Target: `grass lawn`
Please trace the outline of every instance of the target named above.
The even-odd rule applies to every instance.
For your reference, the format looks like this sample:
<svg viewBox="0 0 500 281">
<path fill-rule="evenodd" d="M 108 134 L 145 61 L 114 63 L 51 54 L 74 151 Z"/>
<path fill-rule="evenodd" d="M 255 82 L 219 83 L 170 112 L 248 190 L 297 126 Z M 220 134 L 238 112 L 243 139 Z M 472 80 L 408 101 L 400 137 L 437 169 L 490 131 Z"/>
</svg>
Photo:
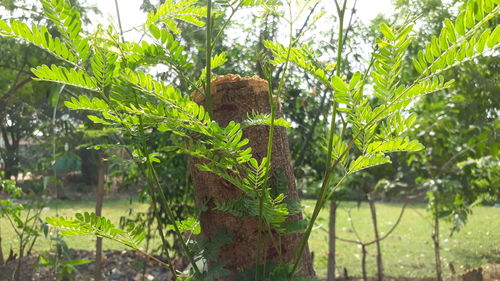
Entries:
<svg viewBox="0 0 500 281">
<path fill-rule="evenodd" d="M 405 276 L 414 277 L 433 276 L 434 257 L 431 236 L 431 228 L 430 221 L 423 204 L 415 204 L 408 207 L 399 226 L 382 244 L 384 263 L 386 274 L 394 276 Z M 487 263 L 500 263 L 500 208 L 486 207 L 476 207 L 466 226 L 459 232 L 449 237 L 449 225 L 442 223 L 442 255 L 445 274 L 449 274 L 449 263 L 452 262 L 458 272 Z M 342 238 L 355 239 L 348 216 L 350 209 L 353 223 L 361 237 L 367 241 L 372 239 L 372 224 L 370 219 L 368 206 L 364 203 L 358 209 L 355 203 L 347 202 L 340 205 L 338 209 L 337 234 Z M 328 229 L 328 217 L 329 209 L 321 211 L 317 227 L 313 232 L 310 242 L 311 250 L 315 252 L 315 268 L 319 277 L 324 277 L 326 273 L 328 247 L 327 232 L 323 229 Z M 337 257 L 338 269 L 347 268 L 349 275 L 361 275 L 361 249 L 356 245 L 337 241 Z M 146 211 L 148 205 L 136 202 L 131 203 L 125 199 L 105 200 L 103 214 L 117 224 L 121 216 L 126 216 L 132 209 L 134 213 Z M 50 204 L 42 213 L 42 217 L 56 215 L 71 216 L 76 212 L 93 211 L 94 201 L 65 201 Z M 401 205 L 397 203 L 381 203 L 376 205 L 379 218 L 379 228 L 382 234 L 389 230 L 398 217 Z M 1 219 L 2 246 L 6 255 L 10 247 L 16 245 L 16 238 L 7 220 Z M 91 237 L 73 237 L 65 238 L 70 248 L 93 249 L 95 239 Z M 368 275 L 375 275 L 375 244 L 367 247 L 368 254 L 367 261 Z M 51 245 L 50 241 L 42 237 L 37 242 L 35 249 L 40 252 L 49 249 Z M 110 241 L 104 241 L 104 247 L 108 249 L 121 249 L 125 247 Z M 307 213 L 312 212 L 314 202 L 306 199 L 303 204 Z M 154 244 L 159 244 L 159 239 L 155 238 Z"/>
<path fill-rule="evenodd" d="M 434 277 L 434 255 L 431 237 L 431 222 L 423 204 L 415 204 L 408 206 L 399 225 L 389 237 L 382 242 L 382 251 L 385 273 L 392 276 L 423 277 Z M 453 264 L 457 272 L 462 272 L 471 267 L 477 267 L 486 263 L 500 263 L 500 208 L 488 207 L 476 207 L 473 211 L 466 226 L 459 232 L 450 237 L 450 224 L 441 223 L 442 266 L 446 275 L 450 274 L 449 263 Z M 373 229 L 368 204 L 362 204 L 358 210 L 356 203 L 347 202 L 342 204 L 338 207 L 337 226 L 337 237 L 355 240 L 348 214 L 350 209 L 353 224 L 364 241 L 373 241 Z M 310 241 L 311 250 L 315 252 L 315 268 L 318 276 L 326 276 L 328 245 L 328 234 L 323 230 L 319 226 L 328 229 L 328 220 L 329 208 L 325 208 L 320 214 L 318 228 L 313 231 Z M 358 245 L 337 241 L 337 269 L 347 268 L 349 275 L 361 276 L 361 249 Z M 382 236 L 396 221 L 402 206 L 398 203 L 379 203 L 377 209 L 379 230 Z M 374 276 L 376 271 L 376 246 L 373 244 L 367 247 L 367 271 L 369 276 Z M 307 213 L 312 213 L 314 201 L 303 201 Z"/>
</svg>

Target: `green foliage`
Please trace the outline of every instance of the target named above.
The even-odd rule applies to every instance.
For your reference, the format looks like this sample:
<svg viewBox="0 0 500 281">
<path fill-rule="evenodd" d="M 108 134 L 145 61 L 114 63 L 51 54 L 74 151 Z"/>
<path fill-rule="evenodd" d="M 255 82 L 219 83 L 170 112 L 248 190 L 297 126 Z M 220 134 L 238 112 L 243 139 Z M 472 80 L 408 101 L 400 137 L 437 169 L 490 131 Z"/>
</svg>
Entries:
<svg viewBox="0 0 500 281">
<path fill-rule="evenodd" d="M 33 68 L 32 71 L 35 76 L 35 80 L 55 82 L 85 89 L 93 91 L 98 91 L 99 89 L 94 78 L 90 76 L 82 70 L 78 69 L 71 68 L 69 69 L 65 67 L 54 65 L 51 66 L 43 65 L 36 68 Z"/>
<path fill-rule="evenodd" d="M 378 153 L 374 154 L 367 154 L 359 156 L 357 159 L 352 162 L 351 163 L 349 167 L 349 173 L 353 173 L 357 171 L 371 167 L 376 166 L 387 163 L 391 163 L 391 160 L 386 156 L 385 156 L 381 153 Z"/>
<path fill-rule="evenodd" d="M 78 55 L 73 52 L 68 46 L 57 37 L 55 39 L 48 31 L 47 27 L 32 25 L 31 29 L 25 24 L 19 21 L 11 20 L 10 23 L 0 20 L 0 33 L 7 36 L 21 38 L 32 44 L 33 44 L 47 51 L 57 58 L 77 64 L 79 60 Z"/>
<path fill-rule="evenodd" d="M 246 119 L 242 120 L 241 125 L 243 129 L 249 127 L 260 125 L 265 125 L 270 126 L 271 124 L 271 115 L 269 114 L 253 114 L 249 116 Z M 292 124 L 283 118 L 276 118 L 278 119 L 274 119 L 274 126 L 288 127 L 292 126 L 290 125 Z"/>
<path fill-rule="evenodd" d="M 500 11 L 500 7 L 496 1 L 490 0 L 476 0 L 469 1 L 464 6 L 454 22 L 448 19 L 444 21 L 445 25 L 441 31 L 439 36 L 434 36 L 426 46 L 425 50 L 419 50 L 417 59 L 412 60 L 416 70 L 423 75 L 428 75 L 441 72 L 460 63 L 474 58 L 490 49 L 497 49 L 500 42 L 500 29 L 498 24 L 494 30 L 484 26 L 488 21 L 495 17 Z"/>
<path fill-rule="evenodd" d="M 206 8 L 197 6 L 196 7 L 197 1 L 191 0 L 184 0 L 177 2 L 172 1 L 174 0 L 167 0 L 160 6 L 154 11 L 148 14 L 147 24 L 155 24 L 161 22 L 165 24 L 166 28 L 175 33 L 180 33 L 181 31 L 175 22 L 175 20 L 180 20 L 191 24 L 197 26 L 204 26 L 204 22 L 202 20 L 206 14 Z"/>
<path fill-rule="evenodd" d="M 128 224 L 124 230 L 121 229 L 114 226 L 109 219 L 95 215 L 95 213 L 90 213 L 87 212 L 83 213 L 76 213 L 75 218 L 57 217 L 49 217 L 45 219 L 50 226 L 60 229 L 63 236 L 89 235 L 90 234 L 109 239 L 127 246 L 133 249 L 139 249 L 141 243 L 145 237 L 145 233 L 142 227 L 132 223 Z"/>
<path fill-rule="evenodd" d="M 95 79 L 96 83 L 102 91 L 106 88 L 110 86 L 113 80 L 114 76 L 114 70 L 116 66 L 117 55 L 113 53 L 109 52 L 105 53 L 98 48 L 91 60 L 91 64 L 93 75 Z"/>
<path fill-rule="evenodd" d="M 287 229 L 282 226 L 285 221 L 289 213 L 287 206 L 283 201 L 284 197 L 281 193 L 281 196 L 273 199 L 269 196 L 268 197 L 263 205 L 262 211 L 262 216 L 268 224 L 278 231 L 283 232 Z M 237 198 L 237 199 L 225 201 L 216 201 L 214 209 L 227 212 L 236 216 L 259 216 L 260 210 L 259 200 L 242 197 Z M 269 190 L 265 193 L 269 195 Z"/>
<path fill-rule="evenodd" d="M 211 62 L 210 67 L 211 65 L 211 70 L 213 70 L 223 65 L 228 61 L 226 53 L 221 53 L 218 55 L 216 55 L 211 58 Z M 206 69 L 205 67 L 202 71 L 198 80 L 198 84 L 202 84 L 206 76 Z"/>
<path fill-rule="evenodd" d="M 451 21 L 447 20 L 440 39 L 433 38 L 424 52 L 420 52 L 414 64 L 421 75 L 407 84 L 402 75 L 405 64 L 405 59 L 408 49 L 414 38 L 412 31 L 413 23 L 407 19 L 399 26 L 380 25 L 380 37 L 376 42 L 376 48 L 365 74 L 358 72 L 351 76 L 349 80 L 341 75 L 340 61 L 337 61 L 336 74 L 326 75 L 331 69 L 323 67 L 312 59 L 307 47 L 288 49 L 277 43 L 266 43 L 266 47 L 275 55 L 274 64 L 279 64 L 291 62 L 315 78 L 332 92 L 333 108 L 329 138 L 325 147 L 327 152 L 327 166 L 312 218 L 300 247 L 299 256 L 305 248 L 306 243 L 321 208 L 334 193 L 347 176 L 364 169 L 392 162 L 389 153 L 401 151 L 420 151 L 424 146 L 418 141 L 407 138 L 404 134 L 415 120 L 415 116 L 401 113 L 415 103 L 418 98 L 450 87 L 454 80 L 448 81 L 440 75 L 443 71 L 480 55 L 486 50 L 484 46 L 495 49 L 498 42 L 496 31 L 484 31 L 485 24 L 499 14 L 500 8 L 494 1 L 470 1 L 456 21 L 457 32 L 450 25 Z M 341 169 L 340 180 L 332 186 L 330 182 L 331 175 L 339 165 Z M 337 60 L 341 59 L 343 44 L 342 40 L 344 31 L 341 24 Z M 370 82 L 369 77 L 373 83 L 373 92 L 368 94 L 364 93 L 364 86 Z M 342 22 L 344 10 L 337 6 L 339 16 Z M 300 260 L 298 257 L 292 270 L 292 276 L 297 268 Z M 461 202 L 460 198 L 456 198 L 455 202 Z M 337 121 L 343 125 L 337 126 Z"/>
<path fill-rule="evenodd" d="M 77 267 L 79 265 L 87 264 L 92 262 L 92 260 L 86 259 L 71 259 L 70 255 L 69 248 L 64 240 L 58 235 L 56 236 L 50 236 L 51 241 L 55 242 L 55 253 L 48 253 L 44 255 L 40 255 L 37 265 L 39 267 L 51 267 L 55 272 L 57 277 L 63 280 L 73 280 L 73 275 L 75 272 L 81 276 L 79 277 L 83 277 L 78 270 Z M 48 229 L 45 227 L 44 231 L 46 238 L 48 234 Z"/>
<path fill-rule="evenodd" d="M 5 192 L 8 195 L 13 198 L 17 198 L 21 196 L 22 194 L 22 189 L 15 184 L 17 183 L 13 181 L 8 179 L 4 179 L 2 178 L 4 177 L 0 178 L 0 190 L 1 192 Z M 3 176 L 1 173 L 0 176 Z"/>
<path fill-rule="evenodd" d="M 385 141 L 376 141 L 371 143 L 368 147 L 366 152 L 369 154 L 378 153 L 386 153 L 404 151 L 418 151 L 424 148 L 422 144 L 415 140 L 411 141 L 407 138 L 398 137 L 394 139 Z"/>
<path fill-rule="evenodd" d="M 207 263 L 215 263 L 216 264 L 210 267 L 199 276 L 199 280 L 208 281 L 216 280 L 217 278 L 229 275 L 231 272 L 224 268 L 225 263 L 216 263 L 217 261 L 220 249 L 231 242 L 233 235 L 224 231 L 220 231 L 209 240 L 205 238 L 198 239 L 197 243 L 193 243 L 189 245 L 192 252 L 197 254 L 196 260 L 203 260 Z"/>
<path fill-rule="evenodd" d="M 89 96 L 82 94 L 64 103 L 69 109 L 90 111 L 89 119 L 94 123 L 120 133 L 124 138 L 134 160 L 144 172 L 154 207 L 158 202 L 166 211 L 167 217 L 183 247 L 187 248 L 182 231 L 199 232 L 197 219 L 175 220 L 167 198 L 161 189 L 156 168 L 170 152 L 183 153 L 200 159 L 197 169 L 214 173 L 244 192 L 239 198 L 225 202 L 215 202 L 217 209 L 239 216 L 258 216 L 277 231 L 299 231 L 305 224 L 300 221 L 295 225 L 284 224 L 291 212 L 285 202 L 285 193 L 273 192 L 269 182 L 270 161 L 265 158 L 259 163 L 253 156 L 242 130 L 251 126 L 269 125 L 274 126 L 291 126 L 283 119 L 275 119 L 274 115 L 254 114 L 241 123 L 231 122 L 223 128 L 211 119 L 210 88 L 211 71 L 227 62 L 226 54 L 211 55 L 214 42 L 210 39 L 212 22 L 207 25 L 206 59 L 208 64 L 200 79 L 187 78 L 186 73 L 194 67 L 181 41 L 174 36 L 182 31 L 177 21 L 182 21 L 195 26 L 204 26 L 207 8 L 197 6 L 195 0 L 167 1 L 148 14 L 146 27 L 154 43 L 121 42 L 111 27 L 87 37 L 83 31 L 80 13 L 66 0 L 43 0 L 45 15 L 54 23 L 61 37 L 53 37 L 45 27 L 29 27 L 18 21 L 0 22 L 0 34 L 21 39 L 40 47 L 62 60 L 63 64 L 48 66 L 44 64 L 32 69 L 36 80 L 54 82 L 83 89 Z M 333 104 L 331 117 L 324 116 L 332 125 L 326 148 L 327 167 L 318 203 L 304 237 L 308 238 L 320 209 L 346 176 L 370 167 L 392 162 L 390 153 L 405 151 L 414 152 L 424 148 L 417 140 L 406 137 L 406 133 L 415 121 L 415 116 L 404 112 L 421 97 L 450 87 L 454 81 L 445 79 L 441 74 L 448 69 L 498 47 L 500 28 L 488 29 L 485 24 L 499 14 L 500 8 L 493 0 L 474 0 L 465 6 L 455 22 L 447 21 L 439 36 L 432 38 L 426 48 L 417 55 L 414 65 L 420 75 L 409 83 L 402 79 L 406 53 L 413 39 L 413 24 L 409 19 L 399 26 L 381 25 L 379 39 L 369 67 L 364 73 L 358 72 L 348 76 L 341 75 L 340 63 L 319 63 L 310 46 L 293 47 L 294 42 L 291 38 L 289 47 L 267 41 L 264 45 L 274 54 L 273 65 L 284 64 L 285 73 L 289 62 L 316 78 L 329 92 L 328 103 Z M 47 218 L 49 224 L 60 229 L 64 235 L 95 235 L 117 241 L 137 250 L 145 235 L 141 227 L 130 223 L 125 230 L 117 228 L 108 219 L 84 212 L 73 218 Z M 199 243 L 193 252 L 209 261 L 215 261 L 217 250 L 229 240 L 217 237 L 206 243 Z M 202 275 L 198 270 L 191 250 L 185 249 L 198 278 L 211 279 L 227 274 L 222 264 L 215 265 Z M 162 80 L 149 74 L 144 67 L 164 63 L 177 73 L 178 77 Z M 197 98 L 202 96 L 198 89 L 203 85 L 208 106 L 204 108 L 171 82 L 178 79 L 185 90 L 187 84 Z M 164 147 L 151 149 L 148 145 L 157 133 L 172 136 Z M 274 278 L 292 278 L 299 260 L 292 269 L 286 267 L 270 272 Z M 242 1 L 235 3 L 220 3 L 231 8 L 231 17 L 240 6 L 253 5 L 260 1 Z M 337 185 L 331 185 L 330 176 L 339 164 L 342 174 Z M 279 83 L 277 96 L 281 97 L 284 78 Z M 464 205 L 461 196 L 455 198 L 456 205 Z M 343 41 L 339 40 L 339 57 L 340 61 Z M 373 82 L 373 92 L 365 86 Z M 274 101 L 271 83 L 270 103 Z M 271 104 L 273 114 L 277 105 Z M 307 241 L 303 239 L 301 252 Z"/>
<path fill-rule="evenodd" d="M 82 27 L 81 17 L 79 11 L 74 7 L 68 1 L 64 0 L 41 0 L 42 4 L 44 8 L 44 12 L 47 18 L 51 20 L 56 26 L 58 30 L 61 34 L 66 40 L 75 40 L 80 38 L 80 34 Z"/>
<path fill-rule="evenodd" d="M 354 74 L 348 83 L 344 78 L 335 75 L 327 76 L 335 64 L 324 66 L 317 63 L 308 47 L 292 48 L 290 55 L 290 61 L 314 77 L 333 92 L 335 102 L 346 105 L 338 109 L 352 125 L 352 141 L 362 155 L 347 164 L 350 146 L 337 136 L 332 139 L 332 158 L 334 163 L 339 162 L 349 174 L 366 168 L 392 162 L 385 154 L 400 151 L 418 151 L 424 148 L 417 140 L 412 140 L 401 136 L 415 120 L 415 115 L 404 115 L 399 112 L 408 108 L 413 101 L 422 96 L 449 88 L 454 80 L 447 81 L 437 74 L 464 61 L 460 54 L 453 51 L 457 42 L 465 45 L 468 52 L 462 51 L 469 58 L 476 57 L 486 50 L 483 43 L 488 42 L 490 48 L 495 49 L 498 39 L 495 31 L 482 31 L 483 26 L 497 14 L 500 8 L 491 1 L 473 1 L 467 5 L 461 15 L 469 15 L 468 33 L 457 32 L 447 23 L 443 29 L 442 36 L 448 44 L 436 44 L 436 38 L 432 39 L 425 52 L 419 55 L 417 62 L 424 70 L 419 77 L 408 85 L 402 85 L 401 79 L 407 49 L 414 38 L 412 34 L 413 24 L 408 21 L 397 28 L 382 24 L 380 30 L 382 37 L 377 40 L 377 49 L 373 54 L 370 77 L 373 82 L 373 93 L 380 105 L 371 106 L 368 96 L 363 96 L 363 89 L 368 77 L 358 72 Z M 287 48 L 278 43 L 266 42 L 266 47 L 270 49 L 274 56 L 273 64 L 285 63 L 288 53 Z M 442 56 L 449 56 L 449 62 L 444 66 Z M 455 24 L 460 26 L 460 16 Z M 430 57 L 426 62 L 425 56 Z M 481 42 L 478 46 L 474 44 Z"/>
<path fill-rule="evenodd" d="M 283 202 L 285 197 L 282 192 L 274 198 L 271 195 L 271 189 L 265 187 L 268 182 L 267 165 L 267 158 L 265 158 L 259 163 L 253 157 L 249 162 L 246 169 L 246 177 L 242 178 L 241 181 L 235 182 L 244 190 L 248 193 L 235 199 L 221 202 L 215 200 L 215 209 L 230 213 L 236 216 L 259 216 L 261 213 L 261 205 L 260 200 L 262 199 L 262 216 L 266 222 L 278 231 L 282 231 L 281 225 L 286 219 L 289 213 L 286 203 Z M 260 198 L 263 192 L 264 198 Z"/>
<path fill-rule="evenodd" d="M 149 25 L 149 30 L 153 38 L 157 40 L 157 44 L 149 44 L 144 41 L 140 44 L 131 42 L 127 43 L 132 52 L 133 55 L 129 55 L 128 60 L 134 62 L 142 62 L 144 65 L 144 60 L 148 58 L 152 59 L 156 62 L 159 62 L 163 60 L 170 65 L 172 65 L 176 71 L 180 71 L 190 69 L 193 65 L 188 61 L 188 57 L 184 50 L 184 46 L 166 29 L 159 29 L 155 24 Z"/>
<path fill-rule="evenodd" d="M 289 57 L 288 54 L 288 48 L 285 46 L 279 43 L 271 41 L 265 41 L 264 43 L 265 47 L 272 51 L 274 57 L 271 63 L 277 65 L 286 62 L 288 57 L 290 62 L 295 64 L 302 69 L 306 71 L 315 77 L 320 82 L 325 85 L 330 85 L 330 80 L 327 73 L 332 71 L 335 67 L 336 64 L 329 64 L 322 66 L 315 60 L 315 56 L 308 46 L 303 46 L 300 48 L 291 48 Z"/>
<path fill-rule="evenodd" d="M 190 217 L 185 220 L 181 221 L 177 221 L 177 225 L 181 232 L 188 232 L 188 231 L 193 234 L 196 235 L 200 234 L 201 230 L 201 225 L 200 227 L 199 221 L 192 217 Z M 168 225 L 169 229 L 175 230 L 174 226 L 172 225 Z"/>
</svg>

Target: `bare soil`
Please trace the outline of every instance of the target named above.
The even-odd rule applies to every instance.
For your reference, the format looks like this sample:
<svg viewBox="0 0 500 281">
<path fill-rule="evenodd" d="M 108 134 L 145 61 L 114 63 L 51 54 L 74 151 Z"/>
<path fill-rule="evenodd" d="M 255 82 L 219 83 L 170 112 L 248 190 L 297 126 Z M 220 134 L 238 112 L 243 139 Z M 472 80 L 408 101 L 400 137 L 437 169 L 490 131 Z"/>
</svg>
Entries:
<svg viewBox="0 0 500 281">
<path fill-rule="evenodd" d="M 137 252 L 133 251 L 105 250 L 103 254 L 103 280 L 110 281 L 141 281 L 145 280 L 150 281 L 167 281 L 171 279 L 171 273 L 162 265 L 148 258 Z M 34 256 L 22 258 L 20 281 L 65 281 L 60 277 L 58 277 L 52 268 L 42 267 L 36 267 L 38 257 Z M 445 277 L 444 281 L 500 281 L 500 264 L 486 264 L 480 268 L 472 270 L 466 273 L 458 275 Z M 88 281 L 93 280 L 94 274 L 94 263 L 76 266 L 80 274 L 74 274 L 74 280 L 79 281 Z M 17 265 L 18 260 L 14 260 L 4 265 L 0 266 L 0 281 L 12 281 L 12 274 Z M 92 260 L 95 254 L 93 251 L 83 250 L 71 250 L 72 259 L 88 259 Z M 384 281 L 435 281 L 434 277 L 417 278 L 385 276 Z M 339 277 L 336 281 L 363 281 L 358 277 Z M 368 281 L 375 281 L 376 279 L 368 277 Z"/>
</svg>

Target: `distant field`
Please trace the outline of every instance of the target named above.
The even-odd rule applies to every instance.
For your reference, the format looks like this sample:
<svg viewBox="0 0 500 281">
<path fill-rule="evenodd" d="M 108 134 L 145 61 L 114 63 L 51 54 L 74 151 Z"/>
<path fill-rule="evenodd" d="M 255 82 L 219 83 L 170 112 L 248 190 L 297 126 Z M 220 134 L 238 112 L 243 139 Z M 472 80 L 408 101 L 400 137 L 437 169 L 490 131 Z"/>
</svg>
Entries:
<svg viewBox="0 0 500 281">
<path fill-rule="evenodd" d="M 429 217 L 423 204 L 416 204 L 408 207 L 399 226 L 382 244 L 384 262 L 386 273 L 393 276 L 403 276 L 414 277 L 433 276 L 433 251 L 431 239 L 431 227 Z M 486 207 L 476 207 L 464 230 L 449 237 L 449 225 L 442 224 L 442 252 L 445 274 L 449 274 L 449 262 L 453 264 L 458 272 L 487 263 L 500 263 L 500 208 Z M 361 237 L 367 241 L 372 239 L 373 235 L 368 206 L 364 204 L 358 209 L 356 204 L 348 202 L 340 205 L 338 213 L 337 230 L 338 236 L 349 239 L 355 239 L 348 217 L 348 210 L 351 211 L 352 221 Z M 311 250 L 315 252 L 315 268 L 320 278 L 326 274 L 328 243 L 326 229 L 328 229 L 328 208 L 321 212 L 317 227 L 313 232 L 310 242 Z M 349 275 L 360 275 L 361 249 L 356 245 L 337 241 L 337 255 L 338 269 L 347 268 Z M 132 208 L 134 212 L 146 211 L 147 205 L 135 202 L 131 203 L 125 199 L 105 200 L 103 215 L 118 224 L 120 216 L 126 215 Z M 42 217 L 58 215 L 70 216 L 76 212 L 92 211 L 94 207 L 93 201 L 66 201 L 51 204 L 43 211 Z M 382 234 L 389 230 L 399 214 L 401 204 L 377 203 L 377 209 L 379 217 L 379 227 Z M 15 236 L 6 220 L 2 218 L 1 223 L 2 244 L 5 254 L 16 243 Z M 65 239 L 71 248 L 92 249 L 95 241 L 93 237 L 74 237 Z M 368 274 L 373 276 L 376 270 L 375 261 L 375 245 L 367 247 L 368 253 L 367 264 Z M 44 238 L 40 238 L 34 248 L 38 251 L 48 250 L 52 242 Z M 124 246 L 105 240 L 105 248 L 112 249 L 122 249 Z M 311 212 L 314 202 L 306 199 L 303 203 L 306 212 Z M 157 238 L 154 243 L 159 243 Z"/>
</svg>

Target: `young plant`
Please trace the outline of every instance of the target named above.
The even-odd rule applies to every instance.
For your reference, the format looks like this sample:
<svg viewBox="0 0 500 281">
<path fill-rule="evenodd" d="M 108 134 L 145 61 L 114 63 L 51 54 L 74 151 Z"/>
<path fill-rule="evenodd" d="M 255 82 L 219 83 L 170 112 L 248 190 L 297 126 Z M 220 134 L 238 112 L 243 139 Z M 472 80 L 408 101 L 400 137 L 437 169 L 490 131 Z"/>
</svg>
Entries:
<svg viewBox="0 0 500 281">
<path fill-rule="evenodd" d="M 71 259 L 71 255 L 68 247 L 62 236 L 60 236 L 57 232 L 56 235 L 48 235 L 48 227 L 46 224 L 43 229 L 45 237 L 49 237 L 51 241 L 55 243 L 55 253 L 47 252 L 47 254 L 39 256 L 38 267 L 51 267 L 57 279 L 58 280 L 67 281 L 74 280 L 74 273 L 78 274 L 81 277 L 83 277 L 76 267 L 76 266 L 90 263 L 93 260 L 83 259 Z"/>
<path fill-rule="evenodd" d="M 467 4 L 456 22 L 447 21 L 440 35 L 431 39 L 427 46 L 414 61 L 414 65 L 421 75 L 411 83 L 404 85 L 399 81 L 407 48 L 412 40 L 412 19 L 393 27 L 382 24 L 380 38 L 370 64 L 363 73 L 358 72 L 348 78 L 342 75 L 343 40 L 347 31 L 343 25 L 346 2 L 335 2 L 340 21 L 336 65 L 325 67 L 315 61 L 314 56 L 306 47 L 294 47 L 294 41 L 291 37 L 287 46 L 271 42 L 265 42 L 274 55 L 273 64 L 284 64 L 277 91 L 273 90 L 273 80 L 269 84 L 269 102 L 272 114 L 251 116 L 241 124 L 233 121 L 224 127 L 213 120 L 211 84 L 212 70 L 226 61 L 223 56 L 213 56 L 213 8 L 210 0 L 206 8 L 197 6 L 194 1 L 166 2 L 149 14 L 145 25 L 153 43 L 121 42 L 112 28 L 101 29 L 89 36 L 83 35 L 79 13 L 65 0 L 42 0 L 46 16 L 56 25 L 61 37 L 55 37 L 43 26 L 30 26 L 18 21 L 7 22 L 0 20 L 0 34 L 16 37 L 43 48 L 62 61 L 59 65 L 42 65 L 31 70 L 37 80 L 54 82 L 86 90 L 90 94 L 72 98 L 65 103 L 70 109 L 93 112 L 87 117 L 94 122 L 116 130 L 122 135 L 128 136 L 126 145 L 137 164 L 145 175 L 156 221 L 161 224 L 159 205 L 164 212 L 193 268 L 193 278 L 197 280 L 219 279 L 228 274 L 223 264 L 214 264 L 203 274 L 195 261 L 205 253 L 190 246 L 183 233 L 183 223 L 176 221 L 167 197 L 163 193 L 156 167 L 163 159 L 160 151 L 152 151 L 148 145 L 149 137 L 153 132 L 170 133 L 178 137 L 163 151 L 187 154 L 203 161 L 195 166 L 200 170 L 213 173 L 238 188 L 242 194 L 241 201 L 249 207 L 240 216 L 257 216 L 261 229 L 257 235 L 265 235 L 267 229 L 280 232 L 280 225 L 293 213 L 283 202 L 284 194 L 271 195 L 267 181 L 271 158 L 274 127 L 288 124 L 275 116 L 277 105 L 274 100 L 284 97 L 282 90 L 289 61 L 315 77 L 331 91 L 331 116 L 323 116 L 331 122 L 326 144 L 326 167 L 314 212 L 296 250 L 293 261 L 273 269 L 264 277 L 260 278 L 256 269 L 254 279 L 294 280 L 313 228 L 320 211 L 345 179 L 363 169 L 391 162 L 390 153 L 400 151 L 417 151 L 424 148 L 418 141 L 408 139 L 404 133 L 414 120 L 403 112 L 417 97 L 451 87 L 453 81 L 445 81 L 440 74 L 464 61 L 468 61 L 499 46 L 500 28 L 488 29 L 484 25 L 499 13 L 500 7 L 494 0 L 474 0 Z M 145 233 L 140 227 L 131 226 L 126 230 L 117 229 L 109 220 L 94 214 L 76 214 L 76 219 L 60 218 L 48 218 L 49 224 L 62 229 L 65 235 L 91 234 L 118 241 L 138 251 Z M 176 22 L 180 20 L 196 26 L 203 26 L 205 14 L 207 38 L 205 46 L 206 65 L 203 82 L 186 76 L 186 71 L 192 67 L 182 45 L 173 35 L 181 31 Z M 182 93 L 172 84 L 157 80 L 146 72 L 143 67 L 160 63 L 167 64 L 190 89 L 199 92 L 199 83 L 203 85 L 206 108 L 193 101 L 186 93 Z M 258 161 L 247 146 L 249 141 L 243 138 L 243 127 L 257 125 L 270 125 L 267 157 Z M 159 228 L 167 260 L 167 264 L 174 276 L 178 277 L 171 258 L 163 230 Z M 371 80 L 374 85 L 372 93 L 378 100 L 373 104 L 364 90 Z M 257 4 L 251 1 L 228 3 L 234 13 L 240 6 Z M 335 170 L 343 171 L 340 180 L 334 183 L 331 176 Z M 222 246 L 227 239 L 221 238 L 216 244 Z M 207 250 L 208 245 L 202 244 L 201 249 Z"/>
<path fill-rule="evenodd" d="M 24 205 L 15 203 L 11 200 L 7 199 L 8 200 L 0 200 L 0 218 L 5 217 L 17 236 L 18 246 L 17 252 L 14 256 L 14 260 L 17 254 L 17 264 L 12 276 L 12 280 L 19 281 L 21 277 L 21 273 L 20 273 L 23 261 L 23 257 L 30 255 L 34 245 L 40 233 L 39 223 L 41 222 L 40 215 L 44 205 L 39 204 L 25 208 Z M 10 180 L 0 179 L 0 190 L 6 193 L 12 198 L 16 198 L 21 196 L 22 192 L 21 188 L 17 187 L 16 182 Z M 3 260 L 3 254 L 1 251 L 0 253 Z"/>
<path fill-rule="evenodd" d="M 314 211 L 297 255 L 297 259 L 290 274 L 290 279 L 295 274 L 302 253 L 321 209 L 345 178 L 363 169 L 392 162 L 388 154 L 400 151 L 417 151 L 424 148 L 417 140 L 411 140 L 405 137 L 405 132 L 415 120 L 414 116 L 402 112 L 421 96 L 451 87 L 453 81 L 445 81 L 440 74 L 449 69 L 499 47 L 500 27 L 493 29 L 488 28 L 487 23 L 500 13 L 500 6 L 494 1 L 470 1 L 463 7 L 459 16 L 455 22 L 447 20 L 439 35 L 432 38 L 424 50 L 421 50 L 413 61 L 414 66 L 420 74 L 411 84 L 403 85 L 399 80 L 403 67 L 406 51 L 413 38 L 411 34 L 413 27 L 412 20 L 407 20 L 399 26 L 391 27 L 383 23 L 379 29 L 383 36 L 377 42 L 377 46 L 369 65 L 363 73 L 357 72 L 348 79 L 340 74 L 340 65 L 342 57 L 342 34 L 347 32 L 343 27 L 343 17 L 345 10 L 346 0 L 341 4 L 335 2 L 340 21 L 339 32 L 339 43 L 336 70 L 336 74 L 328 74 L 332 70 L 321 67 L 307 47 L 295 48 L 287 48 L 277 43 L 267 42 L 266 46 L 273 51 L 275 64 L 285 63 L 289 60 L 308 73 L 316 78 L 332 91 L 332 106 L 331 127 L 327 143 L 327 167 Z M 368 95 L 364 94 L 365 85 L 373 81 L 373 94 L 377 99 L 377 103 L 372 105 Z M 340 168 L 344 174 L 336 184 L 331 182 L 332 172 Z M 351 154 L 358 155 L 350 160 Z M 343 126 L 335 126 L 338 121 Z"/>
</svg>

